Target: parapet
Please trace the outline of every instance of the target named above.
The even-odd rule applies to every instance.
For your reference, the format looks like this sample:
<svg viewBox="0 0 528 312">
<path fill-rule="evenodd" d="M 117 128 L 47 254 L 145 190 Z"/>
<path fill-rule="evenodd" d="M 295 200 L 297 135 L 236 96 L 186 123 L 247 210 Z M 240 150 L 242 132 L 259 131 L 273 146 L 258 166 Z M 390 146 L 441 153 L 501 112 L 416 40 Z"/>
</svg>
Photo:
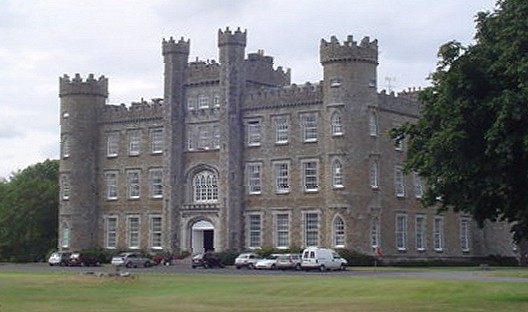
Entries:
<svg viewBox="0 0 528 312">
<path fill-rule="evenodd" d="M 183 37 L 182 37 L 176 42 L 173 37 L 171 37 L 167 40 L 163 39 L 162 44 L 162 55 L 171 54 L 171 53 L 182 54 L 188 55 L 190 51 L 190 39 L 186 41 L 185 41 Z"/>
<path fill-rule="evenodd" d="M 321 84 L 312 84 L 308 82 L 301 86 L 294 84 L 280 88 L 263 88 L 250 93 L 246 97 L 243 106 L 245 110 L 274 108 L 289 107 L 300 105 L 321 104 L 323 100 L 323 92 Z"/>
<path fill-rule="evenodd" d="M 378 62 L 378 45 L 377 40 L 370 41 L 368 36 L 364 37 L 359 44 L 353 40 L 353 36 L 348 36 L 346 41 L 341 45 L 336 37 L 332 36 L 330 40 L 331 41 L 321 40 L 320 49 L 320 62 L 323 64 L 333 62 L 365 62 L 377 64 Z"/>
<path fill-rule="evenodd" d="M 273 57 L 264 55 L 264 51 L 260 50 L 256 53 L 252 53 L 248 54 L 248 57 L 245 62 L 246 66 L 246 78 L 252 83 L 270 86 L 281 86 L 290 85 L 291 73 L 289 69 L 285 70 L 280 66 L 275 69 L 273 67 Z"/>
<path fill-rule="evenodd" d="M 59 77 L 59 97 L 71 95 L 90 95 L 108 97 L 108 79 L 101 75 L 97 80 L 94 78 L 94 74 L 89 74 L 88 78 L 85 80 L 83 80 L 78 72 L 72 80 L 66 73 L 63 77 Z"/>
<path fill-rule="evenodd" d="M 146 120 L 162 119 L 164 114 L 163 107 L 163 99 L 153 99 L 149 102 L 142 99 L 138 102 L 132 102 L 130 106 L 126 106 L 125 104 L 115 105 L 108 104 L 103 106 L 103 108 L 100 112 L 99 120 L 103 123 L 111 123 L 134 122 Z"/>
<path fill-rule="evenodd" d="M 218 35 L 218 47 L 220 47 L 226 45 L 236 45 L 244 47 L 246 46 L 246 42 L 247 32 L 245 29 L 243 33 L 238 27 L 237 30 L 233 32 L 227 27 L 225 31 L 220 30 L 219 28 Z"/>
<path fill-rule="evenodd" d="M 219 81 L 220 71 L 220 64 L 214 60 L 201 61 L 197 59 L 197 61 L 189 63 L 187 68 L 188 72 L 187 79 L 187 83 L 190 84 L 208 83 L 215 82 Z"/>
<path fill-rule="evenodd" d="M 397 93 L 393 92 L 388 93 L 383 89 L 378 95 L 378 106 L 380 109 L 398 113 L 405 114 L 418 118 L 422 109 L 422 105 L 418 99 L 419 92 L 422 90 L 413 88 L 411 89 L 402 91 Z"/>
</svg>

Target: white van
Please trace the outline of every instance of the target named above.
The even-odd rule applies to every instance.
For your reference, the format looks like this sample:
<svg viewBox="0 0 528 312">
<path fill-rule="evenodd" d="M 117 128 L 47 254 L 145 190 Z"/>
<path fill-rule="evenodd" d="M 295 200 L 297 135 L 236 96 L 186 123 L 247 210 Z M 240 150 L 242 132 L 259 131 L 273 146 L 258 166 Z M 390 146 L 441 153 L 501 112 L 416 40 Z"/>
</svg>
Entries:
<svg viewBox="0 0 528 312">
<path fill-rule="evenodd" d="M 304 270 L 317 269 L 321 271 L 334 270 L 346 270 L 347 261 L 340 256 L 337 252 L 332 249 L 316 247 L 309 247 L 304 250 L 302 254 L 301 267 Z"/>
</svg>

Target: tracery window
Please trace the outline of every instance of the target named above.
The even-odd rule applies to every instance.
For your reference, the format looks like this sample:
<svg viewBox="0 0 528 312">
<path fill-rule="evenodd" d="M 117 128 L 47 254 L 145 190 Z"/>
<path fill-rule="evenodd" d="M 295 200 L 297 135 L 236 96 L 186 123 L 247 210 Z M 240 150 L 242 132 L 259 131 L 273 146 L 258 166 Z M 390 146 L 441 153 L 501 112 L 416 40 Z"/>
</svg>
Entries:
<svg viewBox="0 0 528 312">
<path fill-rule="evenodd" d="M 200 172 L 194 176 L 193 183 L 193 187 L 194 201 L 198 203 L 212 202 L 216 202 L 218 199 L 218 191 L 217 176 L 211 171 L 206 170 Z"/>
</svg>

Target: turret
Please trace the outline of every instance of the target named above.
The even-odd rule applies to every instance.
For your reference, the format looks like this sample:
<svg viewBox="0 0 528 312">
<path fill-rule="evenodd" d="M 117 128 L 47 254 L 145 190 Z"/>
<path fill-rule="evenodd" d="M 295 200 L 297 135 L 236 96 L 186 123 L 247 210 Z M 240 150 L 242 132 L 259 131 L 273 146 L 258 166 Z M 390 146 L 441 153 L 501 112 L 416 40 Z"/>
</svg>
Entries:
<svg viewBox="0 0 528 312">
<path fill-rule="evenodd" d="M 219 175 L 222 192 L 226 197 L 224 202 L 226 210 L 223 216 L 226 221 L 227 226 L 222 236 L 228 239 L 222 244 L 228 248 L 241 249 L 243 243 L 240 239 L 243 232 L 243 221 L 244 199 L 243 188 L 243 167 L 244 131 L 240 110 L 245 91 L 246 78 L 245 63 L 246 31 L 242 32 L 239 28 L 233 32 L 227 27 L 225 31 L 219 30 L 218 35 L 219 58 L 220 64 L 220 90 L 222 101 L 220 105 L 220 121 L 223 125 L 221 136 L 222 145 L 220 149 L 220 163 L 227 165 L 220 168 Z"/>
<path fill-rule="evenodd" d="M 370 37 L 364 37 L 359 44 L 353 40 L 353 36 L 348 36 L 346 41 L 340 44 L 337 38 L 333 36 L 329 41 L 322 39 L 320 46 L 320 61 L 323 66 L 324 78 L 325 85 L 324 86 L 325 93 L 332 97 L 326 100 L 332 101 L 345 102 L 346 99 L 359 94 L 371 93 L 375 93 L 377 88 L 378 45 L 376 40 L 370 41 Z"/>
<path fill-rule="evenodd" d="M 69 250 L 78 250 L 97 246 L 97 239 L 96 235 L 98 216 L 98 208 L 95 194 L 97 193 L 97 173 L 96 163 L 98 147 L 98 131 L 97 127 L 98 113 L 105 105 L 108 94 L 108 80 L 103 76 L 95 80 L 92 73 L 85 81 L 77 73 L 72 80 L 66 75 L 60 78 L 59 82 L 61 141 L 60 181 L 59 230 L 59 248 Z"/>
<path fill-rule="evenodd" d="M 164 124 L 164 131 L 166 151 L 166 157 L 164 157 L 164 174 L 163 181 L 165 181 L 163 188 L 168 200 L 164 202 L 164 232 L 168 235 L 164 235 L 162 244 L 166 248 L 174 250 L 179 248 L 179 241 L 172 239 L 176 237 L 180 230 L 179 225 L 179 214 L 178 207 L 181 207 L 183 203 L 184 185 L 184 153 L 185 131 L 184 125 L 185 107 L 185 90 L 184 85 L 187 78 L 188 59 L 190 48 L 190 40 L 185 41 L 183 37 L 177 41 L 172 38 L 162 41 L 162 53 L 164 60 L 164 103 L 167 117 Z"/>
</svg>

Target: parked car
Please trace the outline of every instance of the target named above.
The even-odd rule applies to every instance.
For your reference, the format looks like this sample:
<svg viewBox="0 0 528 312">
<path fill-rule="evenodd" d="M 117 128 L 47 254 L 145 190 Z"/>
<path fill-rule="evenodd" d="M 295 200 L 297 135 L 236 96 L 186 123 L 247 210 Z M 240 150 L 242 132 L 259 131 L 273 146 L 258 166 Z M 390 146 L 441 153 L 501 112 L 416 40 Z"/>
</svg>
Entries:
<svg viewBox="0 0 528 312">
<path fill-rule="evenodd" d="M 277 260 L 279 256 L 278 254 L 273 254 L 268 256 L 263 259 L 257 261 L 255 265 L 255 269 L 269 269 L 273 270 L 277 269 Z"/>
<path fill-rule="evenodd" d="M 71 254 L 71 252 L 59 251 L 57 252 L 53 252 L 48 259 L 49 266 L 53 266 L 57 265 L 62 266 L 67 266 L 68 264 L 68 260 Z"/>
<path fill-rule="evenodd" d="M 237 269 L 241 269 L 242 267 L 246 267 L 249 269 L 254 269 L 255 267 L 256 262 L 263 258 L 259 255 L 254 253 L 241 253 L 235 260 L 235 266 Z"/>
<path fill-rule="evenodd" d="M 315 247 L 309 247 L 304 250 L 302 254 L 301 268 L 304 270 L 317 269 L 321 271 L 334 270 L 346 270 L 347 261 L 340 256 L 337 252 L 332 249 Z"/>
<path fill-rule="evenodd" d="M 139 266 L 148 267 L 152 266 L 152 260 L 148 257 L 139 253 L 135 252 L 125 252 L 112 257 L 111 264 L 118 266 L 124 266 L 128 268 L 136 268 Z"/>
<path fill-rule="evenodd" d="M 301 270 L 301 254 L 281 254 L 277 259 L 277 268 L 282 270 L 291 269 L 297 270 Z"/>
<path fill-rule="evenodd" d="M 212 253 L 201 253 L 194 255 L 192 258 L 192 268 L 194 269 L 198 267 L 202 267 L 206 269 L 208 268 L 212 268 L 216 267 L 220 268 L 224 268 L 224 264 L 222 262 L 220 258 Z"/>
<path fill-rule="evenodd" d="M 67 262 L 68 266 L 98 266 L 100 265 L 99 261 L 96 257 L 80 253 L 72 253 L 68 259 Z"/>
</svg>

